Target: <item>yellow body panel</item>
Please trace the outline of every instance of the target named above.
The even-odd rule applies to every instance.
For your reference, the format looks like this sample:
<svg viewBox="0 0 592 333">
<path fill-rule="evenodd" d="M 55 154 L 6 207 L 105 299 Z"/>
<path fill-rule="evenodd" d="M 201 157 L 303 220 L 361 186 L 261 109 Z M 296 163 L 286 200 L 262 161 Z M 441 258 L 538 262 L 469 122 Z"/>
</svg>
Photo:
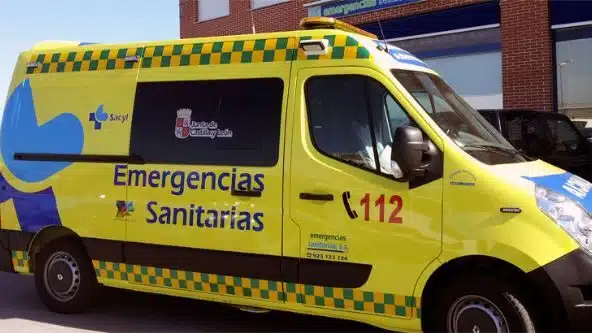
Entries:
<svg viewBox="0 0 592 333">
<path fill-rule="evenodd" d="M 250 278 L 211 271 L 197 271 L 91 258 L 100 283 L 116 287 L 358 320 L 392 329 L 416 331 L 421 329 L 421 297 L 429 277 L 448 261 L 475 254 L 498 258 L 528 272 L 577 248 L 577 243 L 538 210 L 534 197 L 534 185 L 521 177 L 562 172 L 541 162 L 495 166 L 482 165 L 457 147 L 392 76 L 390 69 L 397 66 L 432 72 L 428 69 L 397 63 L 368 37 L 329 29 L 280 33 L 110 45 L 49 44 L 20 55 L 8 95 L 31 94 L 38 126 L 49 125 L 60 117 L 64 132 L 79 123 L 81 151 L 63 154 L 102 156 L 101 163 L 73 161 L 58 169 L 55 162 L 36 169 L 20 169 L 25 161 L 13 165 L 3 160 L 1 174 L 22 198 L 15 196 L 0 203 L 2 229 L 35 233 L 48 226 L 61 225 L 83 238 L 196 250 L 207 250 L 281 258 L 264 269 L 280 276 L 308 260 L 372 266 L 366 282 L 360 287 L 343 287 L 301 282 L 302 272 L 293 280 Z M 278 161 L 274 166 L 137 164 L 122 157 L 128 157 L 137 83 L 257 78 L 276 77 L 284 81 Z M 308 128 L 304 86 L 311 76 L 354 74 L 370 77 L 382 84 L 443 153 L 444 177 L 414 189 L 388 177 L 361 170 L 323 155 L 313 145 Z M 224 175 L 227 187 L 246 177 L 254 185 L 257 179 L 266 185 L 261 197 L 243 197 L 205 187 L 185 188 L 182 196 L 169 186 L 136 186 L 139 177 L 150 183 L 151 175 L 198 174 L 201 182 L 205 174 Z M 173 217 L 189 212 L 199 206 L 207 210 L 261 212 L 264 220 L 251 222 L 247 233 L 227 221 L 198 227 Z M 32 204 L 41 213 L 23 218 L 22 207 L 36 192 L 56 199 L 53 215 Z M 303 40 L 328 38 L 331 48 L 327 55 L 307 55 L 298 45 Z M 30 272 L 28 254 L 19 250 L 12 253 L 14 269 L 22 274 Z M 332 193 L 336 200 L 323 203 L 298 199 L 303 193 Z M 359 218 L 347 218 L 341 201 L 346 192 Z M 382 223 L 374 202 L 382 196 L 386 200 L 387 218 Z M 348 250 L 333 254 L 310 248 L 322 243 Z M 521 207 L 522 214 L 500 214 L 500 207 Z M 163 206 L 187 209 L 184 213 L 162 211 Z M 453 182 L 468 181 L 475 186 L 454 186 Z M 76 140 L 62 143 L 76 151 Z M 361 201 L 367 196 L 369 207 L 367 214 Z M 14 125 L 4 120 L 3 130 Z M 49 151 L 16 151 L 33 154 Z M 387 223 L 392 213 L 396 223 Z M 124 202 L 126 209 L 117 208 Z"/>
<path fill-rule="evenodd" d="M 446 261 L 463 255 L 478 254 L 490 256 L 507 261 L 528 272 L 548 263 L 577 248 L 577 243 L 570 237 L 566 237 L 565 233 L 556 223 L 551 223 L 548 217 L 542 214 L 535 201 L 533 184 L 514 175 L 528 176 L 553 174 L 559 171 L 540 161 L 526 163 L 522 166 L 497 166 L 485 167 L 476 165 L 472 166 L 462 152 L 452 153 L 447 156 L 444 175 L 449 177 L 444 190 L 444 231 L 442 260 Z M 470 171 L 474 176 L 476 185 L 472 188 L 450 185 L 450 176 L 457 170 Z M 502 207 L 521 207 L 521 214 L 506 214 L 499 212 Z M 463 197 L 462 201 L 451 198 Z M 468 211 L 465 207 L 472 207 Z M 542 251 L 541 244 L 545 244 Z"/>
</svg>

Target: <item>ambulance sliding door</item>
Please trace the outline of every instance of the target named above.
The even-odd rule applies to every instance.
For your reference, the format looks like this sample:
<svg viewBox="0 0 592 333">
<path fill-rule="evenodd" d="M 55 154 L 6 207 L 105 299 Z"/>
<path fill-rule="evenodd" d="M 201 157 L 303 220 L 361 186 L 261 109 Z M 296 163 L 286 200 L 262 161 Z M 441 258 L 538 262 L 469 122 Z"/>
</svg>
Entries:
<svg viewBox="0 0 592 333">
<path fill-rule="evenodd" d="M 290 63 L 286 61 L 270 61 L 268 47 L 279 46 L 279 41 L 225 41 L 148 47 L 139 75 L 131 138 L 131 153 L 143 159 L 146 164 L 130 166 L 118 174 L 128 183 L 128 198 L 134 202 L 136 210 L 128 219 L 125 253 L 128 263 L 163 269 L 164 280 L 134 281 L 190 291 L 199 291 L 282 302 L 280 269 L 282 250 L 282 205 L 284 124 Z"/>
</svg>

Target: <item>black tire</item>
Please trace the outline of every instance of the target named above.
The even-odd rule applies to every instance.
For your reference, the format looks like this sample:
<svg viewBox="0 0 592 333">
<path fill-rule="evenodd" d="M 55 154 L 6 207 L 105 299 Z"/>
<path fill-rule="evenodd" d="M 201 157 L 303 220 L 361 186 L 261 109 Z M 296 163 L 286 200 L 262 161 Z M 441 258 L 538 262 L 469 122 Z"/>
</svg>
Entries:
<svg viewBox="0 0 592 333">
<path fill-rule="evenodd" d="M 42 248 L 35 261 L 35 283 L 38 295 L 46 307 L 54 312 L 68 314 L 85 312 L 92 304 L 93 297 L 98 285 L 95 272 L 91 262 L 82 245 L 74 240 L 70 239 L 63 239 L 51 242 Z"/>
<path fill-rule="evenodd" d="M 535 333 L 535 322 L 536 314 L 527 297 L 511 284 L 495 278 L 486 276 L 470 276 L 447 284 L 440 289 L 432 309 L 425 309 L 431 312 L 425 328 L 425 332 L 447 332 L 451 333 L 464 332 L 478 333 L 499 332 L 522 332 Z M 501 331 L 496 328 L 495 322 L 502 327 Z"/>
</svg>

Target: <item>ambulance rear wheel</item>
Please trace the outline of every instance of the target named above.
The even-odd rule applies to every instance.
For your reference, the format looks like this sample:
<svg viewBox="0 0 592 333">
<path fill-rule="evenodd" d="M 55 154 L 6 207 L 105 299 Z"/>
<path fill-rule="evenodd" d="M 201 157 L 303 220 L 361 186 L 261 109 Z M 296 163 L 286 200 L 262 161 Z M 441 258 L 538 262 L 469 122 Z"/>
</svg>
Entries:
<svg viewBox="0 0 592 333">
<path fill-rule="evenodd" d="M 436 301 L 432 319 L 427 332 L 447 332 L 451 333 L 464 332 L 480 333 L 491 332 L 499 333 L 520 332 L 535 333 L 535 313 L 527 299 L 520 292 L 510 284 L 485 276 L 472 276 L 444 285 Z"/>
<path fill-rule="evenodd" d="M 72 313 L 81 313 L 88 309 L 91 304 L 92 298 L 98 284 L 91 262 L 81 244 L 71 240 L 57 240 L 45 246 L 37 256 L 35 264 L 35 283 L 38 295 L 46 307 L 55 312 L 67 314 Z"/>
</svg>

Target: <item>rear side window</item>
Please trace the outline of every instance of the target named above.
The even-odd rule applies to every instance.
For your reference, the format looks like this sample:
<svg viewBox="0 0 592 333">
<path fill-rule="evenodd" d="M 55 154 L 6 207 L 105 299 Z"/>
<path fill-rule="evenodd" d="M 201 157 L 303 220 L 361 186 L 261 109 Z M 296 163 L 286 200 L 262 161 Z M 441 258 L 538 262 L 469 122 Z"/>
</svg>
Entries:
<svg viewBox="0 0 592 333">
<path fill-rule="evenodd" d="M 131 154 L 140 156 L 146 163 L 167 164 L 196 164 L 258 166 L 274 166 L 278 160 L 278 154 L 283 94 L 283 80 L 275 78 L 229 80 L 138 83 L 131 135 Z"/>
</svg>

